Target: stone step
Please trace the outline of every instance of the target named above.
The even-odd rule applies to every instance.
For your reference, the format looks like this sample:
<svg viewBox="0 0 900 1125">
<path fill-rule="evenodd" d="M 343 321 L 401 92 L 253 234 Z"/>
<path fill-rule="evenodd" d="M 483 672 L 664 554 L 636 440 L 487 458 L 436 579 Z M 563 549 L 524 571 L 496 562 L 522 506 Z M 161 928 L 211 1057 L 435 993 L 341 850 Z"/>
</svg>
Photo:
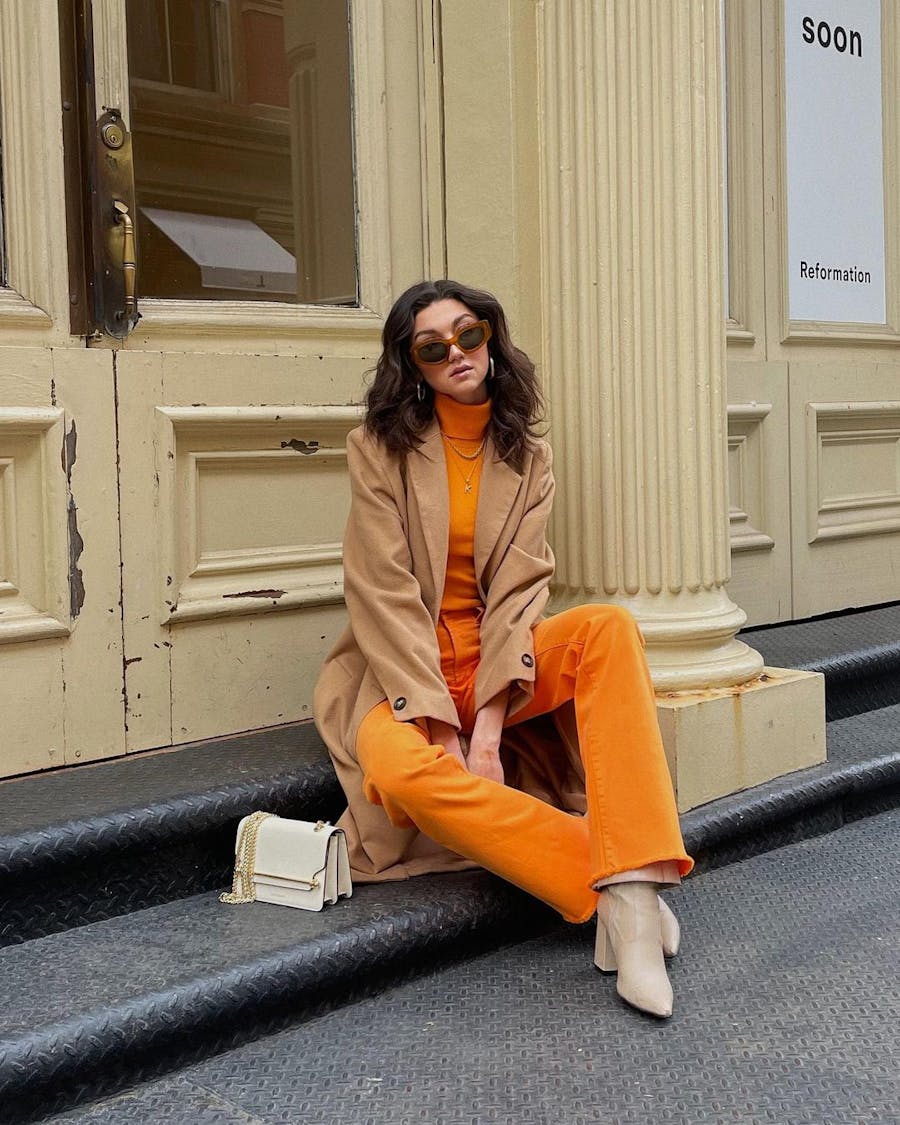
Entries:
<svg viewBox="0 0 900 1125">
<path fill-rule="evenodd" d="M 142 755 L 0 783 L 0 946 L 16 943 L 222 886 L 230 878 L 236 825 L 242 816 L 258 808 L 302 819 L 337 819 L 344 801 L 324 747 L 312 723 L 303 723 Z"/>
<path fill-rule="evenodd" d="M 481 871 L 357 888 L 353 897 L 316 914 L 265 905 L 225 906 L 212 893 L 186 898 L 0 949 L 0 987 L 5 1000 L 0 1020 L 0 1118 L 20 1121 L 154 1075 L 373 992 L 479 951 L 523 939 L 559 924 L 552 914 L 533 900 Z M 732 862 L 900 804 L 900 705 L 832 723 L 832 761 L 692 811 L 682 818 L 686 841 L 701 870 Z"/>
<path fill-rule="evenodd" d="M 768 666 L 823 672 L 826 680 L 826 716 L 829 721 L 900 703 L 900 602 L 889 605 L 782 625 L 746 630 L 739 636 L 762 654 Z"/>
</svg>

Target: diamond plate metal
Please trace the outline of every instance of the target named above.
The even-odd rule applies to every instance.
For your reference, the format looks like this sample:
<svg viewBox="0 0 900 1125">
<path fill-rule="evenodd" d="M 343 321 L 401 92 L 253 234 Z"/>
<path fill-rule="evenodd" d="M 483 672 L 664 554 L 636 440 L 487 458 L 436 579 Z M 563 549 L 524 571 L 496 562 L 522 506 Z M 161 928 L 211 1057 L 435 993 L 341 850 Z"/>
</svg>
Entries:
<svg viewBox="0 0 900 1125">
<path fill-rule="evenodd" d="M 267 906 L 228 907 L 211 895 L 169 904 L 0 950 L 0 993 L 6 1001 L 0 1017 L 0 1105 L 36 1111 L 72 1100 L 74 1090 L 116 1087 L 129 1077 L 143 1077 L 317 1011 L 322 1007 L 376 991 L 396 980 L 555 924 L 555 915 L 534 900 L 483 872 L 419 878 L 408 882 L 358 888 L 353 897 L 318 913 Z"/>
<path fill-rule="evenodd" d="M 829 721 L 900 703 L 900 603 L 870 610 L 836 615 L 832 617 L 744 631 L 740 636 L 764 655 L 767 665 L 824 672 L 826 680 L 826 713 Z"/>
<path fill-rule="evenodd" d="M 627 1008 L 615 997 L 613 981 L 590 968 L 590 929 L 568 928 L 446 969 L 189 1067 L 175 1077 L 51 1120 L 82 1125 L 168 1121 L 179 1097 L 188 1108 L 208 1096 L 222 1105 L 224 1124 L 242 1110 L 251 1121 L 340 1125 L 509 1125 L 570 1125 L 672 1123 L 680 1125 L 863 1125 L 900 1120 L 900 1074 L 896 1062 L 896 1028 L 900 1026 L 899 917 L 896 889 L 900 875 L 900 812 L 896 811 L 691 879 L 669 897 L 684 925 L 682 954 L 671 965 L 677 1008 L 672 1020 L 659 1024 Z"/>
<path fill-rule="evenodd" d="M 828 762 L 778 779 L 710 803 L 681 817 L 687 849 L 694 856 L 699 870 L 712 868 L 790 844 L 796 840 L 834 830 L 844 824 L 900 804 L 900 705 L 828 723 Z"/>
<path fill-rule="evenodd" d="M 230 879 L 234 835 L 239 818 L 258 807 L 303 819 L 336 819 L 344 803 L 332 766 L 314 729 L 308 725 L 225 740 L 178 752 L 107 763 L 82 770 L 28 778 L 0 785 L 0 931 L 0 947 L 219 887 Z M 58 820 L 46 823 L 50 808 Z"/>
</svg>

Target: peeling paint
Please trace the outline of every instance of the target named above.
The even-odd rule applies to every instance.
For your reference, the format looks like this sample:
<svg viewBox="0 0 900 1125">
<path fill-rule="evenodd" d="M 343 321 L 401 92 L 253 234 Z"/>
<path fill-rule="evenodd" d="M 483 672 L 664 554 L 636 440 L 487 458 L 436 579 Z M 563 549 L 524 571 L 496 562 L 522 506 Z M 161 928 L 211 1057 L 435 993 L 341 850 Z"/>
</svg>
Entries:
<svg viewBox="0 0 900 1125">
<path fill-rule="evenodd" d="M 70 495 L 68 505 L 69 559 L 70 611 L 73 618 L 79 615 L 85 599 L 85 590 L 82 569 L 77 565 L 84 548 L 84 541 L 78 530 L 77 523 L 77 508 L 73 499 Z"/>
<path fill-rule="evenodd" d="M 70 613 L 73 618 L 78 618 L 85 599 L 85 590 L 82 569 L 77 565 L 84 548 L 84 542 L 77 525 L 77 509 L 72 492 L 72 470 L 77 458 L 77 430 L 74 418 L 70 428 L 64 436 L 62 455 L 62 465 L 66 476 L 68 495 L 67 510 L 69 567 L 68 574 L 70 593 Z"/>
<path fill-rule="evenodd" d="M 67 476 L 67 481 L 71 486 L 71 478 L 72 470 L 77 458 L 77 430 L 74 418 L 72 424 L 68 432 L 64 435 L 63 452 L 63 466 Z"/>
<path fill-rule="evenodd" d="M 291 440 L 281 442 L 281 448 L 285 449 L 289 448 L 302 454 L 307 455 L 312 455 L 319 451 L 319 441 L 313 441 L 308 442 L 298 439 L 289 439 Z"/>
<path fill-rule="evenodd" d="M 246 597 L 267 598 L 275 600 L 285 595 L 286 591 L 282 589 L 264 589 L 262 590 L 257 590 L 222 594 L 223 598 L 230 599 Z"/>
</svg>

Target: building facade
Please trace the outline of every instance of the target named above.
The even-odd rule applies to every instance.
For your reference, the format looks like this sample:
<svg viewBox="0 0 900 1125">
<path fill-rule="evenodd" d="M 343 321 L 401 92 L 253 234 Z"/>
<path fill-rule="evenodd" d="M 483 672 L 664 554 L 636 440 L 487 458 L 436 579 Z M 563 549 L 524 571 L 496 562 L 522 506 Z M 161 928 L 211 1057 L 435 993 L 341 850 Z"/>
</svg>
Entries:
<svg viewBox="0 0 900 1125">
<path fill-rule="evenodd" d="M 560 485 L 551 536 L 559 564 L 553 604 L 609 599 L 630 606 L 642 622 L 681 808 L 821 759 L 825 751 L 820 679 L 771 669 L 736 635 L 743 624 L 783 621 L 900 597 L 900 0 L 727 0 L 178 0 L 0 0 L 3 241 L 0 340 L 0 777 L 64 766 L 308 718 L 320 662 L 342 624 L 340 540 L 349 501 L 344 450 L 392 298 L 422 276 L 451 276 L 494 290 L 506 306 L 518 341 L 539 362 Z"/>
</svg>

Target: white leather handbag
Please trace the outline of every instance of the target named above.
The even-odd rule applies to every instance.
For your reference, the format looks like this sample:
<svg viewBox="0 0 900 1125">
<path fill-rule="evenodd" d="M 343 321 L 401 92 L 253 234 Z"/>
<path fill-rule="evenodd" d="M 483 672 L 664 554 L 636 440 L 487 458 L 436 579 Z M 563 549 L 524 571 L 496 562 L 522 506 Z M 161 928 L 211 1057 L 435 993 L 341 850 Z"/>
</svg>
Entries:
<svg viewBox="0 0 900 1125">
<path fill-rule="evenodd" d="M 232 892 L 220 895 L 220 901 L 228 903 L 244 903 L 259 901 L 317 911 L 321 910 L 326 902 L 335 903 L 339 897 L 352 895 L 348 850 L 344 832 L 324 821 L 308 822 L 288 819 L 264 812 L 254 812 L 240 821 L 237 831 Z"/>
</svg>

